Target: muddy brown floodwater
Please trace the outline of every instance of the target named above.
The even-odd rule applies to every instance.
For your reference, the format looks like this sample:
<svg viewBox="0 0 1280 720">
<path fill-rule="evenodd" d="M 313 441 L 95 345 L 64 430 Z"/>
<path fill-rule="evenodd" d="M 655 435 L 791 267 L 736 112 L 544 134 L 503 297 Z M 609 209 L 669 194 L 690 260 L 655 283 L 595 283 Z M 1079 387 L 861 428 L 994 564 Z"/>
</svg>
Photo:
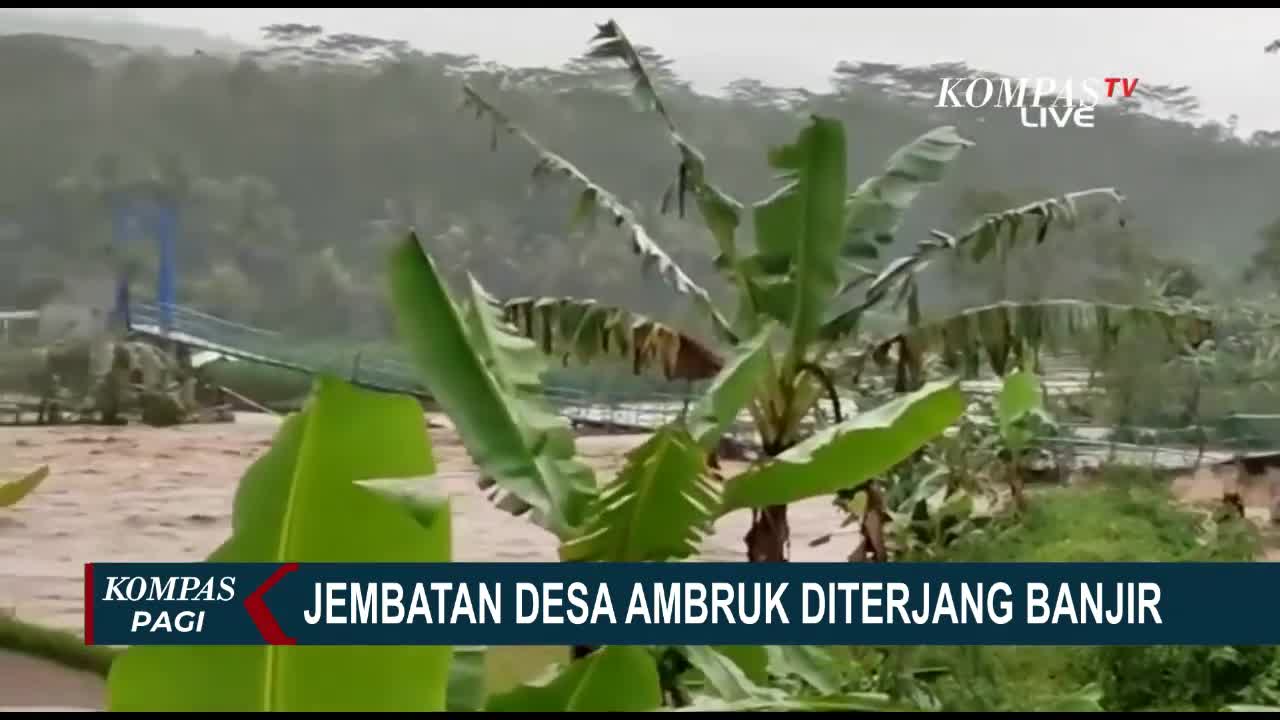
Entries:
<svg viewBox="0 0 1280 720">
<path fill-rule="evenodd" d="M 141 426 L 103 427 L 0 428 L 0 468 L 23 470 L 48 463 L 52 472 L 42 485 L 15 507 L 0 510 L 0 612 L 13 612 L 20 618 L 81 633 L 83 621 L 83 564 L 92 561 L 193 561 L 203 559 L 228 536 L 232 499 L 241 475 L 269 446 L 279 420 L 263 415 L 241 415 L 232 423 L 160 429 Z M 430 432 L 445 490 L 453 499 L 454 557 L 468 561 L 528 561 L 557 559 L 555 538 L 525 520 L 513 518 L 495 509 L 474 485 L 475 469 L 445 417 L 433 416 Z M 0 705 L 102 707 L 104 688 L 101 678 L 0 650 Z M 825 497 L 791 506 L 792 558 L 813 561 L 844 561 L 858 537 L 840 535 L 835 541 L 813 549 L 809 541 L 838 527 L 843 518 Z M 579 454 L 606 478 L 617 470 L 642 436 L 591 436 L 578 438 Z M 750 514 L 744 510 L 722 519 L 704 545 L 703 560 L 740 560 Z M 1186 503 L 1219 503 L 1224 489 L 1235 485 L 1232 472 L 1206 470 L 1173 481 L 1174 495 Z M 1266 478 L 1239 488 L 1253 520 L 1267 525 L 1272 487 L 1280 487 L 1280 478 Z M 1265 559 L 1280 559 L 1273 544 Z"/>
<path fill-rule="evenodd" d="M 0 467 L 23 469 L 48 463 L 52 472 L 42 485 L 15 507 L 0 510 L 0 611 L 12 611 L 18 618 L 80 632 L 83 622 L 83 565 L 87 562 L 157 562 L 202 560 L 229 536 L 232 498 L 244 470 L 267 450 L 278 422 L 269 416 L 242 415 L 233 423 L 194 425 L 160 429 L 143 426 L 22 428 L 0 427 Z M 466 561 L 555 561 L 555 538 L 524 519 L 515 519 L 494 508 L 474 484 L 475 468 L 445 419 L 433 416 L 430 433 L 446 492 L 453 498 L 454 559 Z M 817 499 L 792 506 L 792 554 L 795 560 L 844 560 L 855 538 L 842 537 L 817 549 L 807 546 L 810 539 L 837 528 L 843 518 L 827 499 Z M 584 436 L 578 439 L 579 455 L 601 474 L 612 475 L 643 436 Z M 704 544 L 703 560 L 739 560 L 750 517 L 747 510 L 724 517 Z"/>
</svg>

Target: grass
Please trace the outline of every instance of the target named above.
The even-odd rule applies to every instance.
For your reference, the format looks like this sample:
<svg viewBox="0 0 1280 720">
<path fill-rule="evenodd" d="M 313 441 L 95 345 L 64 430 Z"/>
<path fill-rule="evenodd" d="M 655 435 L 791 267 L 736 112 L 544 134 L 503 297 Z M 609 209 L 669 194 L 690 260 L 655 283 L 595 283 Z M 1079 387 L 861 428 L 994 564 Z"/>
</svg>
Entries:
<svg viewBox="0 0 1280 720">
<path fill-rule="evenodd" d="M 1274 648 L 1114 648 L 1017 646 L 1013 647 L 932 647 L 892 649 L 885 652 L 904 654 L 898 659 L 911 667 L 943 667 L 949 671 L 930 685 L 948 710 L 990 711 L 1037 710 L 1091 686 L 1100 690 L 1103 707 L 1109 710 L 1168 708 L 1214 710 L 1239 696 L 1276 657 Z M 1166 483 L 1141 472 L 1111 470 L 1091 486 L 1037 490 L 1024 518 L 1004 518 L 982 533 L 974 533 L 951 546 L 945 561 L 1002 562 L 1232 561 L 1254 559 L 1261 548 L 1257 531 L 1244 520 L 1215 521 L 1212 517 L 1179 505 L 1169 492 Z"/>
<path fill-rule="evenodd" d="M 1207 515 L 1181 505 L 1170 493 L 1167 482 L 1142 471 L 1110 470 L 1089 486 L 1043 488 L 1035 492 L 1027 515 L 1019 520 L 1007 519 L 985 533 L 971 535 L 950 548 L 947 560 L 986 562 L 1013 561 L 1048 562 L 1093 562 L 1250 560 L 1260 551 L 1258 535 L 1248 523 L 1230 523 L 1214 527 Z M 1205 544 L 1205 533 L 1212 531 L 1215 542 Z"/>
</svg>

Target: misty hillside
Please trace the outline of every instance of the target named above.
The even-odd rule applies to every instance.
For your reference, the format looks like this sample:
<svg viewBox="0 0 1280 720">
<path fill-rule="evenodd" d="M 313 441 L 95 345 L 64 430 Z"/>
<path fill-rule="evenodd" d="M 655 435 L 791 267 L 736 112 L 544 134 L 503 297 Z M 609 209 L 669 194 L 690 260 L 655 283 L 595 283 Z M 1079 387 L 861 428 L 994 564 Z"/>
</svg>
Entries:
<svg viewBox="0 0 1280 720">
<path fill-rule="evenodd" d="M 717 288 L 711 261 L 713 242 L 696 218 L 659 213 L 660 198 L 675 176 L 678 159 L 657 117 L 634 107 L 613 65 L 582 57 L 561 68 L 508 68 L 466 57 L 304 26 L 274 26 L 262 48 L 233 59 L 189 52 L 206 41 L 199 31 L 94 30 L 94 42 L 69 41 L 75 21 L 59 27 L 20 28 L 0 40 L 0 307 L 38 305 L 78 278 L 132 267 L 140 287 L 149 282 L 155 251 L 144 243 L 111 255 L 109 200 L 131 191 L 159 192 L 177 203 L 183 219 L 179 255 L 181 301 L 234 319 L 311 334 L 377 337 L 387 332 L 381 275 L 388 233 L 414 224 L 455 278 L 469 270 L 498 295 L 585 295 L 637 306 L 679 321 L 683 308 L 658 284 L 642 280 L 621 236 L 601 222 L 594 235 L 569 230 L 574 198 L 553 186 L 529 193 L 533 153 L 506 136 L 492 150 L 489 124 L 458 111 L 466 79 L 534 135 L 639 209 L 652 234 L 698 279 Z M 833 70 L 831 91 L 820 94 L 770 87 L 744 77 L 719 98 L 695 94 L 670 69 L 659 38 L 633 38 L 650 45 L 649 60 L 666 102 L 687 138 L 704 152 L 716 181 L 745 201 L 758 200 L 776 188 L 766 164 L 767 147 L 791 139 L 809 110 L 835 115 L 848 123 L 852 183 L 879 171 L 895 149 L 937 125 L 952 124 L 977 146 L 966 151 L 943 183 L 920 197 L 892 249 L 905 253 L 935 228 L 957 230 L 980 215 L 1041 197 L 1109 185 L 1128 197 L 1124 224 L 1102 217 L 1069 240 L 1036 249 L 1005 279 L 939 270 L 928 304 L 997 299 L 1001 294 L 1134 300 L 1143 279 L 1175 266 L 1193 267 L 1203 283 L 1235 292 L 1253 290 L 1239 281 L 1267 234 L 1280 249 L 1280 150 L 1275 133 L 1237 139 L 1228 127 L 1155 119 L 1132 106 L 1099 110 L 1095 129 L 1022 129 L 1016 111 L 937 110 L 918 98 L 936 89 L 939 77 L 979 71 L 956 65 L 915 68 L 848 62 Z M 1181 88 L 1144 88 L 1144 107 L 1158 105 L 1170 116 L 1195 106 Z M 166 48 L 119 53 L 120 43 Z M 1276 280 L 1262 272 L 1257 290 Z"/>
<path fill-rule="evenodd" d="M 158 49 L 181 55 L 190 54 L 199 51 L 207 53 L 235 53 L 246 49 L 226 38 L 215 36 L 195 28 L 161 26 L 117 19 L 79 15 L 69 16 L 30 13 L 17 9 L 0 9 L 0 35 L 43 35 L 139 49 Z"/>
</svg>

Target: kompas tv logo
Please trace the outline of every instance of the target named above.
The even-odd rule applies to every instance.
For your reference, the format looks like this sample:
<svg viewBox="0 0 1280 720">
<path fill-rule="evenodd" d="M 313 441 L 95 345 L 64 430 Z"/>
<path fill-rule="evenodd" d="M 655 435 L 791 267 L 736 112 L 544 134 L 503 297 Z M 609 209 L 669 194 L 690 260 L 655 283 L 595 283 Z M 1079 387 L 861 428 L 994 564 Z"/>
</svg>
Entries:
<svg viewBox="0 0 1280 720">
<path fill-rule="evenodd" d="M 1079 81 L 1068 78 L 1060 81 L 1051 77 L 1025 78 L 1005 78 L 972 77 L 968 78 L 942 78 L 937 108 L 1004 109 L 1019 109 L 1022 126 L 1031 128 L 1068 127 L 1093 128 L 1095 121 L 1094 110 L 1103 98 L 1115 99 L 1132 97 L 1139 84 L 1138 77 L 1085 78 Z"/>
</svg>

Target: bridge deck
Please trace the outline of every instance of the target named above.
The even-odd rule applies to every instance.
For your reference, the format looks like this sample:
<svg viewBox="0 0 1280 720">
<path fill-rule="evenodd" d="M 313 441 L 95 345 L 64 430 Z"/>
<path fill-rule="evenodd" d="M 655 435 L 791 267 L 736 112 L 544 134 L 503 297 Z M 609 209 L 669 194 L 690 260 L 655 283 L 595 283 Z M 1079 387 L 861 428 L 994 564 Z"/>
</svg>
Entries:
<svg viewBox="0 0 1280 720">
<path fill-rule="evenodd" d="M 328 373 L 367 388 L 430 398 L 409 360 L 383 348 L 308 347 L 278 333 L 242 325 L 184 307 L 171 307 L 169 332 L 162 330 L 160 308 L 145 302 L 130 304 L 130 330 L 138 334 L 179 343 L 190 348 L 232 358 L 308 374 Z M 1066 436 L 1048 439 L 1049 444 L 1071 457 L 1070 463 L 1078 468 L 1109 463 L 1140 465 L 1172 470 L 1231 461 L 1239 452 L 1209 447 L 1202 453 L 1195 448 L 1119 443 L 1106 439 L 1106 427 L 1068 427 Z M 643 432 L 676 419 L 683 412 L 687 398 L 673 396 L 645 398 L 619 397 L 548 387 L 544 397 L 575 425 L 611 432 Z M 1069 370 L 1056 373 L 1048 383 L 1050 394 L 1075 394 L 1088 390 L 1087 376 Z M 744 414 L 728 434 L 741 444 L 756 445 L 749 415 Z M 999 381 L 980 380 L 963 383 L 966 393 L 993 394 L 999 391 Z M 830 405 L 823 402 L 824 417 L 831 418 Z"/>
<path fill-rule="evenodd" d="M 371 348 L 345 349 L 308 347 L 278 333 L 235 323 L 183 307 L 173 307 L 168 332 L 163 329 L 159 308 L 146 303 L 135 303 L 130 306 L 129 330 L 135 334 L 178 343 L 192 349 L 214 353 L 226 357 L 308 374 L 330 374 L 342 377 L 356 385 L 378 390 L 408 394 L 423 398 L 430 397 L 411 364 L 398 357 L 388 357 L 386 352 Z"/>
</svg>

